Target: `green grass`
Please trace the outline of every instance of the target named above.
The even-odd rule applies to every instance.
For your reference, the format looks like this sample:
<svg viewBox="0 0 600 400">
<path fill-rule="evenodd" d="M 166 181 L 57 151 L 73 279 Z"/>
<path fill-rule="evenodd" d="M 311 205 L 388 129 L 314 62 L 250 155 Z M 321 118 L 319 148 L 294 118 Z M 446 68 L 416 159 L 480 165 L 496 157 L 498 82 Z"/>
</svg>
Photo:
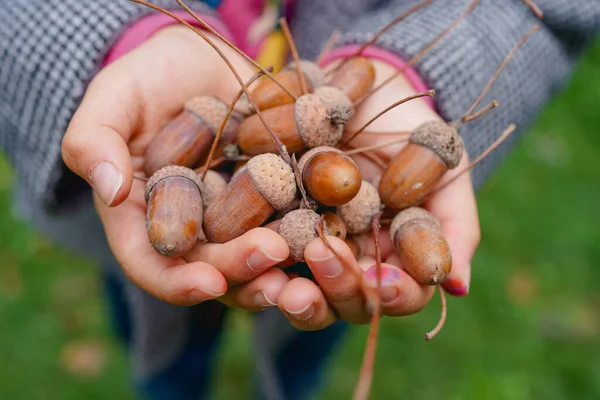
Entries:
<svg viewBox="0 0 600 400">
<path fill-rule="evenodd" d="M 439 307 L 438 297 L 420 314 L 402 319 L 385 319 L 382 324 L 372 399 L 488 399 L 492 400 L 535 399 L 558 400 L 600 398 L 600 291 L 594 284 L 600 276 L 600 213 L 596 210 L 600 195 L 600 136 L 597 131 L 600 121 L 600 42 L 581 63 L 569 87 L 548 106 L 535 125 L 478 196 L 483 239 L 473 263 L 472 293 L 467 299 L 449 298 L 449 317 L 443 332 L 431 342 L 425 342 L 422 335 L 437 322 Z M 127 374 L 127 361 L 110 334 L 93 265 L 56 249 L 10 216 L 11 171 L 5 163 L 0 165 L 0 331 L 0 399 L 80 399 L 131 398 Z M 217 399 L 244 398 L 252 370 L 247 319 L 238 312 L 230 322 L 217 370 Z M 355 328 L 331 364 L 323 399 L 350 398 L 362 359 L 367 327 Z M 65 351 L 65 346 L 80 342 L 96 353 L 75 372 L 69 368 L 78 365 Z"/>
</svg>

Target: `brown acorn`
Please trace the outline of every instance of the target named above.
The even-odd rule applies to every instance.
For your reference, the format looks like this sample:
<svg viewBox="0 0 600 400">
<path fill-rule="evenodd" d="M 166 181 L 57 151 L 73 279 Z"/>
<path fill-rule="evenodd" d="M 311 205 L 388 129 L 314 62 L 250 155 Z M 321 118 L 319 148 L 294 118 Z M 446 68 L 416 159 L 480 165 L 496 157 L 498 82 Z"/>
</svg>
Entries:
<svg viewBox="0 0 600 400">
<path fill-rule="evenodd" d="M 209 152 L 213 141 L 228 111 L 228 105 L 215 97 L 211 96 L 198 96 L 187 102 L 182 111 L 161 130 L 152 140 L 146 151 L 144 158 L 144 171 L 148 177 L 162 167 L 170 165 L 177 165 L 192 168 L 204 161 Z M 225 146 L 235 141 L 242 116 L 238 113 L 234 112 L 228 121 L 215 153 L 215 157 L 219 157 L 222 153 Z"/>
<path fill-rule="evenodd" d="M 375 81 L 375 69 L 372 63 L 368 58 L 360 56 L 356 56 L 349 59 L 337 70 L 333 73 L 327 84 L 338 88 L 345 93 L 352 103 L 356 102 L 370 91 Z"/>
<path fill-rule="evenodd" d="M 360 172 L 354 160 L 337 148 L 325 146 L 319 146 L 305 153 L 300 159 L 298 163 L 298 167 L 302 177 L 303 183 L 308 195 L 322 205 L 334 207 L 348 202 L 358 194 L 362 182 Z"/>
<path fill-rule="evenodd" d="M 304 253 L 307 245 L 313 240 L 319 237 L 317 229 L 320 218 L 319 214 L 309 209 L 298 209 L 288 213 L 281 219 L 269 223 L 266 227 L 273 230 L 278 233 L 285 239 L 290 249 L 289 261 L 298 262 L 305 262 Z M 331 235 L 329 228 L 326 221 L 323 226 L 325 235 Z"/>
<path fill-rule="evenodd" d="M 294 174 L 290 166 L 278 156 L 274 154 L 267 153 L 252 157 L 244 167 L 238 171 L 222 192 L 208 205 L 204 217 L 204 230 L 209 241 L 215 243 L 223 243 L 240 236 L 251 229 L 261 226 L 271 217 L 276 210 L 280 210 L 288 206 L 295 198 L 297 191 Z"/>
<path fill-rule="evenodd" d="M 324 217 L 324 222 L 328 229 L 330 235 L 337 237 L 343 240 L 346 240 L 347 234 L 347 229 L 342 219 L 336 214 L 330 211 L 326 211 L 322 213 Z"/>
<path fill-rule="evenodd" d="M 250 94 L 251 99 L 259 110 L 262 111 L 283 105 L 294 103 L 295 99 L 285 92 L 271 79 L 263 79 Z M 290 91 L 294 96 L 298 97 L 303 94 L 301 85 L 294 61 L 284 67 L 275 77 L 278 81 Z M 313 62 L 306 60 L 301 60 L 300 65 L 305 78 L 309 93 L 319 86 L 323 85 L 325 81 L 325 77 L 323 71 Z"/>
<path fill-rule="evenodd" d="M 341 139 L 344 126 L 349 120 L 349 110 L 346 106 L 335 103 L 330 99 L 314 94 L 307 94 L 299 97 L 295 103 L 283 105 L 269 109 L 261 113 L 266 123 L 273 132 L 281 141 L 289 153 L 295 153 L 307 148 L 313 148 L 319 146 L 333 146 Z M 243 153 L 250 156 L 266 153 L 277 153 L 278 149 L 258 115 L 252 115 L 241 124 L 238 136 L 239 146 Z"/>
<path fill-rule="evenodd" d="M 409 142 L 390 162 L 379 183 L 379 192 L 382 202 L 388 207 L 398 210 L 421 204 L 447 171 L 454 168 L 459 164 L 464 152 L 464 142 L 456 129 L 441 121 L 430 121 L 421 125 L 414 130 L 409 138 Z"/>
<path fill-rule="evenodd" d="M 193 170 L 179 166 L 166 166 L 154 173 L 146 184 L 145 198 L 147 203 L 146 226 L 149 239 L 154 249 L 161 254 L 170 257 L 179 257 L 190 251 L 199 238 L 205 238 L 202 229 L 203 204 L 201 191 L 196 180 L 196 175 Z"/>
<path fill-rule="evenodd" d="M 389 233 L 395 249 L 400 258 L 402 267 L 419 283 L 425 285 L 438 285 L 445 281 L 452 269 L 452 254 L 449 246 L 442 233 L 440 222 L 429 212 L 421 208 L 411 207 L 399 212 L 392 221 Z"/>
</svg>

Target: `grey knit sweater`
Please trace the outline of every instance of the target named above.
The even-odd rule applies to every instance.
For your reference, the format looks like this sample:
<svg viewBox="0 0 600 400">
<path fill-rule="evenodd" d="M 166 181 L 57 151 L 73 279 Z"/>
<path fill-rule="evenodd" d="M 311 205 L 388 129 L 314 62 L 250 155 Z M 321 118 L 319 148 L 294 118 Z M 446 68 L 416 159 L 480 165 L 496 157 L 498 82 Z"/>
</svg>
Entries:
<svg viewBox="0 0 600 400">
<path fill-rule="evenodd" d="M 61 139 L 89 81 L 98 70 L 107 51 L 125 28 L 152 11 L 126 0 L 0 0 L 0 146 L 17 171 L 16 205 L 21 215 L 60 243 L 94 258 L 110 269 L 119 272 L 119 267 L 111 256 L 101 225 L 93 210 L 89 187 L 65 168 L 61 159 Z M 470 157 L 475 157 L 494 140 L 509 123 L 514 122 L 523 131 L 557 89 L 564 85 L 576 59 L 600 30 L 600 0 L 536 0 L 545 15 L 541 31 L 532 37 L 512 60 L 482 104 L 496 98 L 502 106 L 485 117 L 461 128 Z M 415 66 L 430 87 L 437 89 L 436 106 L 443 117 L 451 121 L 462 115 L 515 43 L 537 20 L 521 0 L 482 0 L 474 12 Z M 334 28 L 344 32 L 340 44 L 363 43 L 395 16 L 415 4 L 416 0 L 297 0 L 291 25 L 302 57 L 314 58 Z M 185 341 L 185 328 L 190 322 L 190 310 L 159 303 L 134 287 L 129 286 L 136 327 L 133 354 L 137 374 L 144 376 L 168 364 Z M 462 12 L 470 0 L 437 0 L 390 30 L 376 44 L 408 60 L 427 45 Z M 473 171 L 476 189 L 483 184 L 518 137 L 514 136 Z M 262 340 L 272 348 L 281 343 L 287 323 L 281 319 L 281 328 L 274 329 L 273 321 L 263 324 Z M 153 0 L 156 5 L 178 10 L 174 0 Z M 197 11 L 210 12 L 200 1 L 188 0 Z M 261 318 L 282 318 L 277 312 L 261 314 Z M 268 370 L 268 362 L 263 360 L 263 370 Z M 168 330 L 152 327 L 170 326 Z M 277 337 L 269 336 L 275 330 Z"/>
<path fill-rule="evenodd" d="M 152 10 L 125 0 L 82 1 L 74 0 L 0 0 L 0 145 L 16 168 L 20 184 L 34 198 L 42 201 L 48 211 L 57 209 L 78 197 L 74 193 L 88 190 L 65 171 L 60 155 L 61 139 L 90 79 L 99 68 L 104 55 L 125 28 Z M 538 4 L 545 13 L 543 29 L 526 44 L 510 63 L 483 104 L 495 97 L 502 106 L 484 118 L 462 128 L 469 154 L 474 157 L 492 142 L 507 124 L 515 121 L 522 132 L 557 88 L 564 84 L 577 57 L 598 31 L 600 24 L 600 0 L 538 0 Z M 538 21 L 521 0 L 482 0 L 473 13 L 415 66 L 431 87 L 437 90 L 436 103 L 443 118 L 458 118 L 476 97 L 503 58 L 526 30 Z M 418 0 L 297 0 L 292 21 L 293 33 L 303 57 L 314 58 L 331 32 L 338 28 L 344 33 L 340 44 L 363 43 L 371 38 L 376 31 L 401 12 L 416 4 Z M 399 24 L 381 38 L 377 45 L 408 59 L 428 44 L 462 12 L 470 0 L 437 0 Z M 474 170 L 474 183 L 478 189 L 512 144 L 508 143 Z M 154 0 L 155 4 L 174 10 L 178 8 L 174 0 Z M 207 7 L 191 0 L 198 11 L 207 12 Z"/>
</svg>

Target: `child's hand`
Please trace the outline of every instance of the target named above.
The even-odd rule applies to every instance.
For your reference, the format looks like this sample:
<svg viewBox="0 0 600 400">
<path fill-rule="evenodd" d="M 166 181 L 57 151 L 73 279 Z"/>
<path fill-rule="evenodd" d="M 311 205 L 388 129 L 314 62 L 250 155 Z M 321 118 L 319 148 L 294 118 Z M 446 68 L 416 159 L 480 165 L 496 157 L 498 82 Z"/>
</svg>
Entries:
<svg viewBox="0 0 600 400">
<path fill-rule="evenodd" d="M 63 142 L 63 156 L 67 166 L 84 179 L 94 188 L 96 207 L 104 226 L 110 247 L 129 279 L 156 297 L 172 304 L 189 305 L 221 296 L 229 285 L 248 281 L 289 256 L 289 250 L 284 240 L 271 230 L 264 228 L 253 230 L 229 243 L 198 245 L 183 260 L 160 256 L 150 245 L 145 226 L 144 182 L 132 179 L 134 172 L 142 171 L 142 156 L 150 141 L 166 122 L 177 114 L 184 102 L 199 94 L 217 96 L 225 101 L 231 101 L 240 88 L 239 84 L 215 51 L 192 31 L 180 26 L 174 26 L 163 30 L 139 47 L 104 69 L 91 83 L 83 101 L 72 121 Z M 253 74 L 248 63 L 215 40 L 245 81 Z"/>
<path fill-rule="evenodd" d="M 367 323 L 370 319 L 361 285 L 376 287 L 375 256 L 372 233 L 358 238 L 364 255 L 357 263 L 347 245 L 339 239 L 329 238 L 330 242 L 346 262 L 340 263 L 319 239 L 314 240 L 306 249 L 305 256 L 318 284 L 302 278 L 291 280 L 278 294 L 278 306 L 286 314 L 293 325 L 301 329 L 315 330 L 329 326 L 337 317 L 353 323 Z M 480 239 L 479 221 L 474 193 L 469 173 L 465 173 L 445 188 L 431 196 L 423 206 L 440 220 L 445 237 L 452 251 L 453 261 L 453 270 L 443 286 L 450 294 L 463 296 L 468 294 L 470 279 L 470 263 Z M 393 250 L 387 229 L 381 229 L 381 248 L 383 263 L 382 311 L 385 315 L 396 316 L 416 313 L 426 306 L 434 293 L 434 287 L 420 285 L 401 269 L 399 259 Z M 368 132 L 409 132 L 425 121 L 440 118 L 422 99 L 416 99 L 400 106 L 380 118 L 368 128 Z M 403 78 L 396 78 L 393 83 L 380 90 L 361 106 L 346 131 L 353 132 L 384 108 L 398 100 L 415 93 L 409 83 Z M 356 147 L 394 141 L 399 136 L 360 134 L 351 144 Z M 364 157 L 357 158 L 364 178 L 368 179 L 381 170 Z M 392 68 L 376 61 L 378 83 L 394 72 Z M 405 144 L 398 144 L 378 151 L 380 156 L 392 158 Z M 440 185 L 453 177 L 469 163 L 466 153 L 459 166 L 447 173 Z"/>
</svg>

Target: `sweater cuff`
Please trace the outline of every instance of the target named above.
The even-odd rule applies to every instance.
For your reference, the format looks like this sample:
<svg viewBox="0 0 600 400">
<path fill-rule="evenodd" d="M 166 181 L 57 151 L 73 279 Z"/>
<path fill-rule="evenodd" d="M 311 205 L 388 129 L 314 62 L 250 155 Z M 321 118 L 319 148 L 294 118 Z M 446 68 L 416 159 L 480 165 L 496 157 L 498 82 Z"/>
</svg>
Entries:
<svg viewBox="0 0 600 400">
<path fill-rule="evenodd" d="M 407 62 L 402 58 L 394 53 L 375 46 L 370 46 L 360 53 L 362 56 L 378 60 L 386 63 L 399 70 L 405 68 Z M 321 65 L 323 67 L 332 62 L 341 59 L 345 59 L 354 56 L 361 46 L 357 44 L 345 45 L 333 50 L 322 58 Z M 425 81 L 417 71 L 412 66 L 405 69 L 403 74 L 415 91 L 422 92 L 430 90 Z M 429 96 L 423 99 L 433 110 L 436 110 L 435 103 Z"/>
<path fill-rule="evenodd" d="M 174 19 L 164 14 L 152 14 L 142 18 L 132 26 L 128 28 L 116 42 L 109 52 L 104 60 L 103 68 L 127 53 L 139 46 L 160 30 L 164 28 L 176 24 L 180 23 Z M 212 15 L 202 14 L 197 15 L 227 39 L 235 44 L 233 36 L 227 26 L 218 18 Z M 204 26 L 199 23 L 185 11 L 178 11 L 173 14 L 194 26 L 204 29 Z"/>
</svg>

